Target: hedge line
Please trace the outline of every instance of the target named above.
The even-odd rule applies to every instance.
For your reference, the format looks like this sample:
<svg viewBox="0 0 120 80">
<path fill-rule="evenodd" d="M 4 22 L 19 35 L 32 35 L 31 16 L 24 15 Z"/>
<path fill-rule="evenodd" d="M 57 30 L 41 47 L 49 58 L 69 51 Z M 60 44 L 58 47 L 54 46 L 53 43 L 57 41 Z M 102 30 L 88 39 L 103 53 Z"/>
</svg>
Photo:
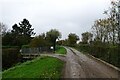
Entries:
<svg viewBox="0 0 120 80">
<path fill-rule="evenodd" d="M 17 63 L 21 61 L 22 58 L 20 53 L 19 52 L 19 48 L 6 48 L 4 49 L 3 47 L 2 52 L 2 68 L 3 70 L 11 67 Z"/>
</svg>

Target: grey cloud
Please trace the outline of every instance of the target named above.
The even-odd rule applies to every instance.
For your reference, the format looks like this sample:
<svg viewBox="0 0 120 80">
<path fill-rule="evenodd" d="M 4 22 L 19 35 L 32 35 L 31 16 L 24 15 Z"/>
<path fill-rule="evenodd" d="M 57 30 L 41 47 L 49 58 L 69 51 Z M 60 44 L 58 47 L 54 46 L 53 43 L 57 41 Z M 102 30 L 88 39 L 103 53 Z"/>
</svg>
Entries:
<svg viewBox="0 0 120 80">
<path fill-rule="evenodd" d="M 70 32 L 73 32 L 80 36 L 82 32 L 90 30 L 92 25 L 95 20 L 101 18 L 106 17 L 102 14 L 104 10 L 108 8 L 110 4 L 110 0 L 2 0 L 2 1 L 0 4 L 2 7 L 1 12 L 0 16 L 1 15 L 0 21 L 4 22 L 6 24 L 11 28 L 14 23 L 16 23 L 20 22 L 23 18 L 27 18 L 33 26 L 37 35 L 43 32 L 45 32 L 51 29 L 51 28 L 55 28 L 61 31 L 63 36 L 62 38 L 65 39 Z"/>
</svg>

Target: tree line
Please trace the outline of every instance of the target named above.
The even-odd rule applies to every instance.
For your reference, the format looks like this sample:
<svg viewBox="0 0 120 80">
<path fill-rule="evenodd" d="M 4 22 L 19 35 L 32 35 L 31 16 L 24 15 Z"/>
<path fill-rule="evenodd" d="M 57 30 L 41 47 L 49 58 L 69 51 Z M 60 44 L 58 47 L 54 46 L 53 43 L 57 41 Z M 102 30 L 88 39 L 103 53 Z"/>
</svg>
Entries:
<svg viewBox="0 0 120 80">
<path fill-rule="evenodd" d="M 2 34 L 1 32 L 2 36 L 2 45 L 5 46 L 20 46 L 18 47 L 22 48 L 22 46 L 27 45 L 30 47 L 37 47 L 48 46 L 52 46 L 54 47 L 54 51 L 55 51 L 56 41 L 57 39 L 61 38 L 61 33 L 56 29 L 52 29 L 49 31 L 45 33 L 43 33 L 38 36 L 33 37 L 31 37 L 35 35 L 34 28 L 32 28 L 32 26 L 27 19 L 23 19 L 23 22 L 22 20 L 19 24 L 15 24 L 12 26 L 12 30 L 10 31 L 6 31 L 6 26 L 2 23 L 0 23 L 0 24 L 2 28 Z"/>
</svg>

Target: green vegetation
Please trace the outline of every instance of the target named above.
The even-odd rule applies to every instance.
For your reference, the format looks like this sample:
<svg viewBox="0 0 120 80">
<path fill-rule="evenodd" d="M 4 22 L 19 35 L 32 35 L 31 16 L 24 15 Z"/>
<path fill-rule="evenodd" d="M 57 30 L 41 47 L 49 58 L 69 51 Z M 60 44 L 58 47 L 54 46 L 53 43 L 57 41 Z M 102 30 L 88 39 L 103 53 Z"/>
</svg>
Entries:
<svg viewBox="0 0 120 80">
<path fill-rule="evenodd" d="M 60 40 L 56 42 L 58 43 L 56 44 L 61 45 L 73 47 L 76 46 L 77 41 L 79 40 L 79 36 L 78 35 L 74 33 L 70 33 L 68 36 L 68 38 L 64 40 Z"/>
<path fill-rule="evenodd" d="M 78 36 L 74 33 L 70 33 L 68 36 L 68 40 L 69 46 L 75 46 L 76 42 L 79 40 L 79 36 Z"/>
<path fill-rule="evenodd" d="M 3 79 L 8 78 L 55 78 L 57 79 L 61 77 L 61 73 L 64 62 L 63 62 L 60 60 L 56 58 L 50 57 L 39 57 L 35 59 L 34 60 L 25 62 L 20 65 L 14 67 L 7 70 L 3 72 Z"/>
<path fill-rule="evenodd" d="M 74 46 L 76 47 L 72 47 L 83 53 L 84 54 L 88 54 L 90 51 L 90 46 L 87 44 L 80 44 L 78 45 Z"/>
<path fill-rule="evenodd" d="M 8 69 L 9 68 L 20 62 L 21 62 L 22 58 L 22 57 L 19 51 L 19 48 L 15 47 L 11 48 L 13 47 L 8 48 L 4 47 L 2 50 L 2 70 Z"/>
<path fill-rule="evenodd" d="M 57 46 L 56 53 L 59 54 L 66 54 L 67 52 L 65 48 L 61 46 Z"/>
<path fill-rule="evenodd" d="M 22 21 L 17 24 L 15 24 L 12 26 L 12 30 L 11 31 L 7 31 L 3 30 L 5 31 L 1 33 L 3 33 L 2 36 L 2 45 L 5 46 L 17 46 L 22 47 L 20 46 L 29 44 L 32 38 L 31 36 L 35 34 L 34 32 L 34 28 L 32 28 L 32 26 L 28 20 L 27 19 L 23 19 L 23 21 Z M 3 28 L 8 28 L 3 24 L 1 24 L 5 27 Z"/>
<path fill-rule="evenodd" d="M 46 38 L 48 39 L 49 43 L 51 43 L 53 47 L 54 52 L 56 49 L 55 50 L 56 46 L 56 40 L 61 38 L 62 35 L 61 34 L 57 29 L 52 29 L 46 33 Z"/>
</svg>

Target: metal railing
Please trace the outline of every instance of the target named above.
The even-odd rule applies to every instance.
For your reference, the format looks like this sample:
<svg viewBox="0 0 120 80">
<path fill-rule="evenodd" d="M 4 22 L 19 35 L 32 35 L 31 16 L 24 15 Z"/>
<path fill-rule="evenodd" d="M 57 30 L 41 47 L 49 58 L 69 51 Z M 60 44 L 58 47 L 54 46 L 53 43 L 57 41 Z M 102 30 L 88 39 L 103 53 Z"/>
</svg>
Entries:
<svg viewBox="0 0 120 80">
<path fill-rule="evenodd" d="M 49 48 L 51 47 L 40 47 L 36 48 L 23 48 L 20 50 L 21 54 L 39 54 L 45 52 L 49 52 L 53 51 Z"/>
</svg>

